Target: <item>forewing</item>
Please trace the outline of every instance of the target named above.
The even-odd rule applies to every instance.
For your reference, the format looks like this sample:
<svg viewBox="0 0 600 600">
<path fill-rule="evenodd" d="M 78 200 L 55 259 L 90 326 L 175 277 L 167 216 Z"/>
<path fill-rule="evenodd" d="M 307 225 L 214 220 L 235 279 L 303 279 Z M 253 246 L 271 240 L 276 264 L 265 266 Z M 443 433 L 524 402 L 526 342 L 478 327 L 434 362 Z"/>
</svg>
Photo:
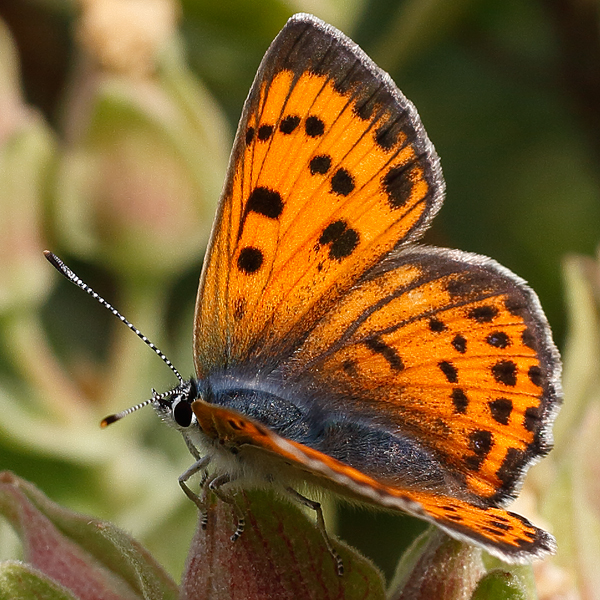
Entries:
<svg viewBox="0 0 600 600">
<path fill-rule="evenodd" d="M 193 349 L 199 378 L 216 368 L 251 360 L 258 367 L 298 346 L 305 331 L 363 274 L 399 244 L 417 238 L 442 202 L 443 184 L 438 159 L 412 104 L 404 97 L 387 74 L 380 70 L 356 45 L 337 30 L 308 15 L 297 15 L 288 22 L 266 53 L 244 107 L 200 285 L 196 309 Z"/>
</svg>

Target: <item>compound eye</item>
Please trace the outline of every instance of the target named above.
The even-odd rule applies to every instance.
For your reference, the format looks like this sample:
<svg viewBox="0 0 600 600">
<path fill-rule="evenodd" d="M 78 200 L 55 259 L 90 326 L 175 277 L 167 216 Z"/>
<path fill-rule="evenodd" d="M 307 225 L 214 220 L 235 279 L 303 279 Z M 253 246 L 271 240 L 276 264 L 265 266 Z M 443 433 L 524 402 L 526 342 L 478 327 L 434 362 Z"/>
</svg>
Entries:
<svg viewBox="0 0 600 600">
<path fill-rule="evenodd" d="M 189 427 L 192 423 L 194 419 L 194 414 L 192 410 L 191 405 L 189 402 L 180 399 L 176 401 L 173 405 L 172 410 L 173 418 L 178 425 L 185 428 Z"/>
</svg>

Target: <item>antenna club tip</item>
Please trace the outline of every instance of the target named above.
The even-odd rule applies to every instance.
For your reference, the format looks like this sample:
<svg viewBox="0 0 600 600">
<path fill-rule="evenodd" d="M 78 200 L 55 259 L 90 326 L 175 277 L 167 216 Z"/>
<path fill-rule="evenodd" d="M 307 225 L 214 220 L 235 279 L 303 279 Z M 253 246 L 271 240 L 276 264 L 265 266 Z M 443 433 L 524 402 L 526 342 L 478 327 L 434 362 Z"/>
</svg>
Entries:
<svg viewBox="0 0 600 600">
<path fill-rule="evenodd" d="M 43 253 L 45 257 L 53 266 L 59 270 L 61 270 L 60 263 L 58 257 L 52 252 L 48 250 L 44 250 Z"/>
<path fill-rule="evenodd" d="M 119 415 L 113 414 L 106 417 L 102 420 L 100 424 L 101 428 L 105 428 L 117 421 L 121 418 Z"/>
</svg>

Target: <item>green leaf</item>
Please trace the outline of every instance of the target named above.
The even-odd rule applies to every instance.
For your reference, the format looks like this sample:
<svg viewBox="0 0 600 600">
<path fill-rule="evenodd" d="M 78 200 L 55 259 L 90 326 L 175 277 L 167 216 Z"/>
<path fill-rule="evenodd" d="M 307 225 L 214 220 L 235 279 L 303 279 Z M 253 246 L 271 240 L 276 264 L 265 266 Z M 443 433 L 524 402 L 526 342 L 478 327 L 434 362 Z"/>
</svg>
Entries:
<svg viewBox="0 0 600 600">
<path fill-rule="evenodd" d="M 15 561 L 7 561 L 0 564 L 0 600 L 77 600 L 77 598 L 62 587 L 28 565 Z"/>
<path fill-rule="evenodd" d="M 471 600 L 534 600 L 536 596 L 527 593 L 525 584 L 514 573 L 498 569 L 485 575 L 479 582 L 475 591 L 471 597 Z"/>
</svg>

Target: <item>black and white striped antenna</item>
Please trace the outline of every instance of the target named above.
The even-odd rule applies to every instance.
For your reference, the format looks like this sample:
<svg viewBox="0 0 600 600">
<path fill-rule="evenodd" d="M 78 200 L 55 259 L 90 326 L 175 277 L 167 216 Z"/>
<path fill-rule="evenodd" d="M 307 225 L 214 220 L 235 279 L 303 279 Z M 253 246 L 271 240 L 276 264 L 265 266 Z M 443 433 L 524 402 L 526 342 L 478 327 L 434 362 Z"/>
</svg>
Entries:
<svg viewBox="0 0 600 600">
<path fill-rule="evenodd" d="M 113 314 L 140 338 L 146 345 L 150 347 L 173 372 L 181 384 L 184 384 L 184 380 L 178 371 L 164 353 L 139 330 L 130 322 L 115 308 L 78 277 L 65 263 L 52 252 L 45 250 L 44 254 L 47 260 L 64 276 L 71 282 L 90 295 Z M 153 397 L 125 410 L 107 417 L 101 422 L 101 426 L 105 427 L 114 422 L 146 406 L 156 400 L 166 397 L 172 393 L 171 391 L 158 395 L 153 389 Z"/>
</svg>

